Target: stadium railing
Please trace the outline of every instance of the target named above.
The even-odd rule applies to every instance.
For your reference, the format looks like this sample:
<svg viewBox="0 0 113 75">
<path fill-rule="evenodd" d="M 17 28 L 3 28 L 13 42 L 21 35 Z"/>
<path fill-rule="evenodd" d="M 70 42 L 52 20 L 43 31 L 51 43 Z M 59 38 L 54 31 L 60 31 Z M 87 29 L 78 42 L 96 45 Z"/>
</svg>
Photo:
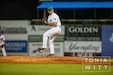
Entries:
<svg viewBox="0 0 113 75">
<path fill-rule="evenodd" d="M 61 19 L 62 25 L 71 25 L 75 24 L 88 25 L 113 25 L 113 19 Z M 31 25 L 42 25 L 43 23 L 41 19 L 32 19 L 31 21 Z"/>
</svg>

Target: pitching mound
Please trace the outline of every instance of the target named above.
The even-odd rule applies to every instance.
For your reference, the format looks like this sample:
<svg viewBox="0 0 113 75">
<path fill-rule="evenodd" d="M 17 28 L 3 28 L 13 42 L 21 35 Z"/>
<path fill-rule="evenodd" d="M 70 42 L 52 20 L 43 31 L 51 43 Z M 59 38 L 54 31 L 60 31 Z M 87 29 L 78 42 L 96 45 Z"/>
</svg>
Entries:
<svg viewBox="0 0 113 75">
<path fill-rule="evenodd" d="M 41 57 L 37 56 L 39 57 L 34 56 L 30 57 L 32 56 L 8 56 L 6 57 L 0 57 L 0 63 L 32 63 L 45 64 L 81 64 L 82 62 L 82 58 L 72 57 Z"/>
</svg>

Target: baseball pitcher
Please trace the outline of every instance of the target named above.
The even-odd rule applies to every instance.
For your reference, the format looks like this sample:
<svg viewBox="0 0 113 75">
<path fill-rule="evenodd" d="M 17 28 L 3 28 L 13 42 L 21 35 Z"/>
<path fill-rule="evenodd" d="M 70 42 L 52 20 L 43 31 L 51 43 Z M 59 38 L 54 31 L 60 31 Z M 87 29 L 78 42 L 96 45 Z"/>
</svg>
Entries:
<svg viewBox="0 0 113 75">
<path fill-rule="evenodd" d="M 5 37 L 2 33 L 2 31 L 0 31 L 0 50 L 2 50 L 2 52 L 3 56 L 7 56 L 5 49 Z"/>
<path fill-rule="evenodd" d="M 49 6 L 47 9 L 47 11 L 49 14 L 48 19 L 43 19 L 43 22 L 47 25 L 51 26 L 51 29 L 50 29 L 43 34 L 43 42 L 42 47 L 39 51 L 38 49 L 33 52 L 37 52 L 37 51 L 41 53 L 46 51 L 47 49 L 48 51 L 47 44 L 47 40 L 49 43 L 50 51 L 50 55 L 49 53 L 48 57 L 54 56 L 55 53 L 54 48 L 54 43 L 53 43 L 55 39 L 61 32 L 61 22 L 58 15 L 54 12 L 54 10 L 53 6 Z"/>
</svg>

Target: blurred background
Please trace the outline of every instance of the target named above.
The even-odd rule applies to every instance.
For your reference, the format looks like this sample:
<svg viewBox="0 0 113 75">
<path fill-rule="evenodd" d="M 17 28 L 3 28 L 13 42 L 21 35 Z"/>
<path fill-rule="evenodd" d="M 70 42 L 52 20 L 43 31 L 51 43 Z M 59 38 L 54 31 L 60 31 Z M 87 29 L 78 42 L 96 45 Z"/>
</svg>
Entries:
<svg viewBox="0 0 113 75">
<path fill-rule="evenodd" d="M 105 2 L 113 1 L 113 0 L 1 0 L 0 3 L 0 19 L 3 20 L 28 20 L 35 19 L 39 18 L 37 19 L 42 19 L 42 16 L 43 14 L 41 10 L 39 12 L 40 15 L 37 16 L 37 8 L 35 8 L 43 2 L 48 1 L 52 2 L 55 1 L 65 2 L 66 1 L 71 2 L 75 1 L 73 2 L 90 2 L 88 1 L 93 2 L 101 2 L 105 1 L 103 2 L 107 1 Z M 70 9 L 66 10 L 56 10 L 56 11 L 60 16 L 63 19 L 109 19 L 113 18 L 113 9 L 111 8 L 93 8 L 91 9 L 83 9 L 79 10 L 81 9 L 75 10 L 71 9 L 70 11 Z M 68 16 L 66 15 L 69 14 Z M 64 12 L 66 13 L 63 13 Z"/>
<path fill-rule="evenodd" d="M 99 56 L 97 55 L 109 56 L 113 57 L 113 0 L 0 0 L 0 29 L 3 30 L 4 34 L 5 35 L 7 40 L 6 43 L 6 50 L 9 56 L 10 55 L 24 55 L 35 56 L 44 55 L 46 54 L 33 54 L 32 52 L 35 48 L 40 47 L 41 47 L 42 41 L 42 35 L 47 29 L 48 31 L 48 27 L 44 26 L 42 22 L 42 17 L 43 19 L 44 15 L 48 16 L 46 9 L 44 8 L 48 8 L 46 6 L 43 8 L 39 8 L 39 6 L 40 6 L 46 2 L 70 2 L 68 3 L 78 2 L 82 3 L 87 2 L 92 2 L 96 3 L 94 4 L 95 6 L 98 2 L 102 2 L 109 3 L 103 7 L 104 5 L 90 8 L 90 6 L 87 8 L 80 8 L 79 10 L 79 6 L 83 6 L 78 4 L 78 8 L 74 8 L 70 9 L 66 8 L 67 9 L 58 8 L 60 9 L 55 8 L 55 11 L 59 16 L 62 22 L 62 31 L 61 35 L 57 38 L 55 42 L 56 50 L 56 55 L 61 56 Z M 58 7 L 60 5 L 52 4 Z"/>
</svg>

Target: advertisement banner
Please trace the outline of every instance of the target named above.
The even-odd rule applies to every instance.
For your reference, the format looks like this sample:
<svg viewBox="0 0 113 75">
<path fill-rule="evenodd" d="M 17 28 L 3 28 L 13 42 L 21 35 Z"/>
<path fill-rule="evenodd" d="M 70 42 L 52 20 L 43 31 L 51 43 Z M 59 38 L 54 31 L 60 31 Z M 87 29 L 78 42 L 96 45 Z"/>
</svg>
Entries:
<svg viewBox="0 0 113 75">
<path fill-rule="evenodd" d="M 49 49 L 45 52 L 44 53 L 40 53 L 36 52 L 38 53 L 33 53 L 33 51 L 37 49 L 42 47 L 42 42 L 29 42 L 29 56 L 46 56 L 51 53 L 48 52 L 50 52 Z M 64 51 L 63 47 L 63 43 L 61 42 L 54 42 L 55 52 L 55 56 L 64 56 L 64 52 L 63 49 Z M 49 48 L 49 47 L 48 46 L 48 48 Z"/>
<path fill-rule="evenodd" d="M 43 35 L 28 35 L 28 41 L 31 42 L 42 42 L 43 38 Z M 54 41 L 57 42 L 64 42 L 64 35 L 60 35 L 57 37 L 56 38 Z"/>
<path fill-rule="evenodd" d="M 13 53 L 14 52 L 18 53 L 19 52 L 27 52 L 27 41 L 25 40 L 6 40 L 5 46 L 6 52 L 9 52 L 7 53 L 12 52 Z"/>
<path fill-rule="evenodd" d="M 80 26 L 72 25 L 68 25 L 66 26 L 65 27 L 65 40 L 70 41 L 101 41 L 101 27 L 99 26 Z"/>
<path fill-rule="evenodd" d="M 65 41 L 65 50 L 64 48 L 65 52 L 88 52 L 101 53 L 102 51 L 101 47 L 101 43 L 99 40 L 98 42 L 92 41 L 94 42 L 90 41 Z"/>
<path fill-rule="evenodd" d="M 104 56 L 108 56 L 113 57 L 113 26 L 102 26 L 102 55 Z"/>
<path fill-rule="evenodd" d="M 29 35 L 43 35 L 43 33 L 44 33 L 51 28 L 51 26 L 41 25 L 30 25 L 32 26 L 28 26 L 28 31 Z M 65 27 L 63 26 L 61 26 L 62 31 L 61 31 L 60 35 L 64 35 Z"/>
<path fill-rule="evenodd" d="M 0 21 L 0 30 L 3 30 L 3 32 L 7 40 L 27 40 L 27 34 L 28 32 L 27 31 L 29 23 L 30 22 L 26 20 L 22 21 L 21 20 L 17 21 L 13 20 L 9 21 L 11 20 L 5 20 L 7 21 L 4 20 L 2 21 Z M 15 39 L 15 37 L 16 37 L 16 38 Z"/>
</svg>

